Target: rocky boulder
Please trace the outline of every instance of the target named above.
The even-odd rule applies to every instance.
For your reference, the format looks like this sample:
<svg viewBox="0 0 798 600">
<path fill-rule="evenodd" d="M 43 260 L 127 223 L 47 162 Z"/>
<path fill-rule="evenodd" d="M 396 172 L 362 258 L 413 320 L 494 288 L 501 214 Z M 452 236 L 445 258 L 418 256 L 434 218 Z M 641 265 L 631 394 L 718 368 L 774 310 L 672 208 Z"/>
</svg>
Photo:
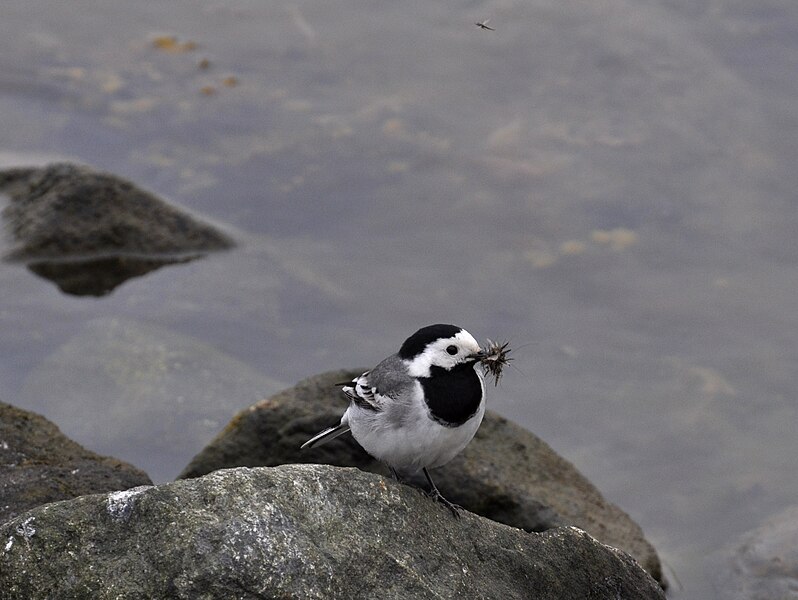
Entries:
<svg viewBox="0 0 798 600">
<path fill-rule="evenodd" d="M 543 531 L 566 523 L 585 530 L 601 542 L 628 552 L 654 577 L 664 584 L 660 562 L 655 551 L 635 522 L 616 506 L 604 499 L 598 490 L 570 464 L 535 435 L 489 411 L 475 438 L 462 454 L 450 463 L 432 474 L 445 497 L 473 512 L 493 520 L 529 531 Z M 241 411 L 215 439 L 191 461 L 180 477 L 196 477 L 219 469 L 238 466 L 273 466 L 289 463 L 318 463 L 354 467 L 381 474 L 388 474 L 384 465 L 372 459 L 348 434 L 315 449 L 300 451 L 300 445 L 319 431 L 338 422 L 347 404 L 335 383 L 349 380 L 363 370 L 330 372 L 307 379 L 293 387 Z"/>
<path fill-rule="evenodd" d="M 659 586 L 627 554 L 603 545 L 576 528 L 559 528 L 540 534 L 528 533 L 469 514 L 455 520 L 448 510 L 412 488 L 358 470 L 316 465 L 293 465 L 276 468 L 224 470 L 196 479 L 44 505 L 0 526 L 0 590 L 14 598 L 110 598 L 261 599 L 281 598 L 412 599 L 435 598 L 557 599 L 664 599 Z"/>
<path fill-rule="evenodd" d="M 3 256 L 6 260 L 24 262 L 31 271 L 56 283 L 63 292 L 78 295 L 104 295 L 129 278 L 139 276 L 165 265 L 189 261 L 212 251 L 230 248 L 234 244 L 228 236 L 125 180 L 111 174 L 97 172 L 85 166 L 57 163 L 41 168 L 18 168 L 0 171 L 0 192 L 11 199 L 1 213 L 13 247 Z"/>
<path fill-rule="evenodd" d="M 40 415 L 25 411 L 0 402 L 0 522 L 4 522 L 33 507 L 50 502 L 78 497 L 84 495 L 119 490 L 152 483 L 145 473 L 130 465 L 116 459 L 98 455 L 86 449 L 63 435 L 55 425 Z"/>
</svg>

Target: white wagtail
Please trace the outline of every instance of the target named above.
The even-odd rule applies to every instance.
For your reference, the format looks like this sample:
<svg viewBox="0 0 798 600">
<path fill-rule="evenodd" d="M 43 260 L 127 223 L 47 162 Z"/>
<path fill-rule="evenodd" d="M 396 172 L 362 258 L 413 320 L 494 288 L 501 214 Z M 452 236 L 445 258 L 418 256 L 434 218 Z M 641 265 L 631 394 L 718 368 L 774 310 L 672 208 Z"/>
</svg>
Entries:
<svg viewBox="0 0 798 600">
<path fill-rule="evenodd" d="M 448 463 L 468 445 L 480 425 L 485 411 L 485 383 L 477 365 L 487 357 L 473 336 L 463 328 L 446 324 L 435 324 L 420 329 L 403 343 L 398 353 L 390 356 L 343 387 L 343 391 L 351 402 L 338 425 L 324 430 L 303 444 L 302 448 L 318 446 L 350 431 L 357 442 L 373 457 L 387 464 L 396 480 L 422 470 L 431 488 L 431 495 L 458 516 L 457 507 L 443 497 L 431 479 L 428 470 Z"/>
</svg>

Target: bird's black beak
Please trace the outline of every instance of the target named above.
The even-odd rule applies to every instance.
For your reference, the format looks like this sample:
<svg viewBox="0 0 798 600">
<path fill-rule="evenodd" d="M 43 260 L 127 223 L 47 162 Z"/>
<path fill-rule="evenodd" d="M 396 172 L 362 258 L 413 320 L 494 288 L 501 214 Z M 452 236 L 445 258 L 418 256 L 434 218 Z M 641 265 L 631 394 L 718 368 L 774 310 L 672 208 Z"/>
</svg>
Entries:
<svg viewBox="0 0 798 600">
<path fill-rule="evenodd" d="M 470 355 L 469 354 L 469 358 L 475 361 L 480 361 L 486 358 L 488 355 L 485 351 L 481 350 L 477 352 Z"/>
</svg>

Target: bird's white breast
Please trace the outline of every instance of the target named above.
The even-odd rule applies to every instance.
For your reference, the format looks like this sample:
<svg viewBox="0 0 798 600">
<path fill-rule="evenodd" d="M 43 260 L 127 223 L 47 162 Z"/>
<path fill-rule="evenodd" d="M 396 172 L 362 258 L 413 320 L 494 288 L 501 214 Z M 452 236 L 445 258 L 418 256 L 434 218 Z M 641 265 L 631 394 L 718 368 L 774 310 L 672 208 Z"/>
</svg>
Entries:
<svg viewBox="0 0 798 600">
<path fill-rule="evenodd" d="M 456 427 L 445 426 L 431 418 L 428 407 L 424 401 L 421 385 L 416 381 L 413 391 L 401 398 L 383 403 L 384 410 L 377 412 L 366 410 L 355 405 L 350 406 L 344 418 L 350 426 L 352 434 L 358 442 L 368 453 L 402 473 L 413 473 L 424 467 L 433 468 L 446 464 L 464 449 L 474 436 L 482 421 L 485 409 L 484 394 L 484 384 L 480 375 L 480 381 L 483 387 L 483 399 L 474 415 L 466 422 Z"/>
</svg>

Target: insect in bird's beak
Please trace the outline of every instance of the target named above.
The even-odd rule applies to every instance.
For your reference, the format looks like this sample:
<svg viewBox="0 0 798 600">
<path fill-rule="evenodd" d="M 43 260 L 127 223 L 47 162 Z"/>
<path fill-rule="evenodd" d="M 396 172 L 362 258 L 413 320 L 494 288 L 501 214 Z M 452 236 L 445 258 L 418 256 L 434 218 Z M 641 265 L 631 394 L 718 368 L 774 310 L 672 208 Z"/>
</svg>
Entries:
<svg viewBox="0 0 798 600">
<path fill-rule="evenodd" d="M 479 360 L 485 370 L 486 374 L 490 373 L 494 379 L 494 384 L 497 385 L 502 374 L 504 368 L 513 359 L 506 356 L 510 353 L 509 342 L 499 343 L 488 339 L 486 347 L 476 354 L 481 356 Z"/>
</svg>

